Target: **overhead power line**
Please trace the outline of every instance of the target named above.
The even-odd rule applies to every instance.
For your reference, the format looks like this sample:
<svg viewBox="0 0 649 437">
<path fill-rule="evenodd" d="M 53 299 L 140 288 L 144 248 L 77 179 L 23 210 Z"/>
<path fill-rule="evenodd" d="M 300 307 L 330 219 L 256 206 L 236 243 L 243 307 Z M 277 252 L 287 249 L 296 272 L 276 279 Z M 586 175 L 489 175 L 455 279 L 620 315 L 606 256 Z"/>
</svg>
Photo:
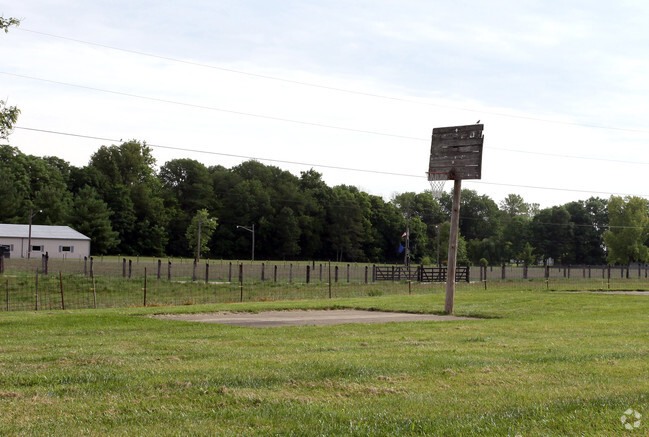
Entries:
<svg viewBox="0 0 649 437">
<path fill-rule="evenodd" d="M 419 175 L 368 169 L 355 168 L 298 161 L 292 161 L 261 157 L 218 152 L 177 146 L 169 146 L 153 144 L 146 142 L 147 147 L 186 152 L 228 157 L 243 159 L 303 166 L 317 168 L 321 168 L 393 176 L 426 179 L 426 175 Z M 649 198 L 649 195 L 610 192 L 602 191 L 573 189 L 557 187 L 549 187 L 491 182 L 479 180 L 471 180 L 467 181 L 478 184 L 517 188 L 579 193 L 621 196 L 635 196 Z M 15 129 L 67 136 L 105 141 L 116 143 L 122 142 L 122 139 L 118 139 L 65 132 L 20 126 L 16 126 Z"/>
<path fill-rule="evenodd" d="M 278 121 L 290 123 L 338 130 L 396 138 L 409 140 L 422 141 L 422 138 L 388 133 L 326 124 L 322 123 L 291 119 L 261 114 L 258 114 L 215 107 L 211 106 L 194 104 L 172 100 L 129 93 L 70 83 L 0 71 L 0 73 L 9 76 L 49 83 L 99 92 L 157 102 L 208 110 L 275 121 Z"/>
<path fill-rule="evenodd" d="M 105 93 L 176 105 L 221 112 L 264 119 L 337 130 L 395 138 L 416 141 L 429 142 L 429 138 L 410 136 L 370 130 L 333 125 L 315 122 L 311 122 L 246 112 L 189 103 L 135 94 L 116 91 L 70 83 L 5 72 L 0 71 L 0 74 L 32 80 L 39 81 Z M 649 165 L 649 162 L 643 161 L 632 161 L 613 159 L 571 155 L 519 150 L 507 148 L 494 147 L 490 147 L 491 150 L 497 150 L 516 153 L 564 158 L 621 163 L 640 165 Z"/>
<path fill-rule="evenodd" d="M 539 117 L 521 115 L 457 106 L 439 104 L 427 101 L 367 92 L 303 81 L 256 73 L 191 61 L 165 56 L 93 42 L 42 32 L 21 27 L 17 30 L 49 37 L 131 54 L 159 59 L 177 63 L 226 72 L 261 79 L 269 80 L 349 94 L 414 104 L 475 113 L 486 114 L 502 117 L 527 120 L 555 124 L 607 130 L 649 134 L 649 130 L 644 129 L 624 128 L 612 126 L 605 126 L 594 124 L 557 120 Z"/>
</svg>

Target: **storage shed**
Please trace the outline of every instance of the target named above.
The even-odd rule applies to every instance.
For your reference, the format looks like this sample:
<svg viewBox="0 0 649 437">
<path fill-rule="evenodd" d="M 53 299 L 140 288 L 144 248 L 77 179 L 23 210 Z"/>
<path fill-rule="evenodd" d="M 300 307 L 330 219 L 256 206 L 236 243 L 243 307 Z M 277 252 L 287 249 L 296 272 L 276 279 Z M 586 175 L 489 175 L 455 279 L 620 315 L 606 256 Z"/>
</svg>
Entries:
<svg viewBox="0 0 649 437">
<path fill-rule="evenodd" d="M 39 258 L 46 253 L 52 258 L 81 258 L 90 256 L 90 238 L 67 226 L 31 225 L 31 258 Z M 4 256 L 14 258 L 27 258 L 29 250 L 29 225 L 17 224 L 0 224 L 0 246 L 4 247 Z"/>
</svg>

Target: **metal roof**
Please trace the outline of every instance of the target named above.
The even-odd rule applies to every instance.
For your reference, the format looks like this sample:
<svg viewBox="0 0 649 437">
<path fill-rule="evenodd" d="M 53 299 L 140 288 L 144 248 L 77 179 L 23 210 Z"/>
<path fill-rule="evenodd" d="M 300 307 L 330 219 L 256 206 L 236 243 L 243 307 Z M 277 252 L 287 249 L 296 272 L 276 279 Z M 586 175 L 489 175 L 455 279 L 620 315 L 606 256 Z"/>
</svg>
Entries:
<svg viewBox="0 0 649 437">
<path fill-rule="evenodd" d="M 67 226 L 32 225 L 32 239 L 49 239 L 72 240 L 90 240 L 90 238 Z M 29 225 L 25 224 L 0 224 L 0 237 L 11 238 L 29 238 Z"/>
</svg>

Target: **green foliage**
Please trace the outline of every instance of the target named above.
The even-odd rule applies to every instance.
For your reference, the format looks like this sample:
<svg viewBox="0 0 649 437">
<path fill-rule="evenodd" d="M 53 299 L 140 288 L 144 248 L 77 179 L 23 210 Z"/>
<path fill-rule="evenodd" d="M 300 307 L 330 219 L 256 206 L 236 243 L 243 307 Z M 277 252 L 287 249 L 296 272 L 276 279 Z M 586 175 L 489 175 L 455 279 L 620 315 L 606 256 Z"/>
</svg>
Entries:
<svg viewBox="0 0 649 437">
<path fill-rule="evenodd" d="M 5 33 L 8 33 L 10 27 L 12 26 L 16 26 L 16 27 L 20 25 L 20 20 L 12 17 L 6 18 L 0 16 L 0 29 L 4 30 Z"/>
<path fill-rule="evenodd" d="M 119 243 L 117 232 L 113 231 L 110 218 L 113 213 L 109 209 L 107 205 L 99 196 L 96 190 L 89 186 L 85 186 L 75 195 L 73 212 L 69 223 L 74 229 L 91 238 L 91 250 L 93 255 L 102 255 L 110 253 Z"/>
<path fill-rule="evenodd" d="M 535 264 L 536 258 L 534 253 L 534 249 L 529 242 L 526 243 L 521 252 L 518 253 L 517 258 L 522 261 L 526 265 L 531 265 Z"/>
<path fill-rule="evenodd" d="M 0 140 L 7 140 L 12 130 L 14 125 L 17 121 L 20 111 L 17 107 L 13 106 L 7 106 L 5 100 L 0 100 Z"/>
<path fill-rule="evenodd" d="M 207 253 L 210 240 L 218 224 L 216 217 L 210 217 L 209 213 L 207 209 L 200 209 L 193 217 L 186 231 L 186 238 L 189 243 L 189 247 L 192 253 L 197 253 L 197 249 L 199 244 L 199 234 L 200 236 L 200 246 L 199 253 L 203 256 Z"/>
<path fill-rule="evenodd" d="M 643 262 L 649 261 L 649 249 L 646 245 L 649 235 L 649 212 L 647 200 L 636 196 L 624 198 L 612 195 L 608 203 L 609 225 L 611 229 L 604 233 L 604 240 L 609 250 L 608 261 L 612 264 L 627 264 L 638 261 Z"/>
<path fill-rule="evenodd" d="M 531 224 L 532 240 L 532 245 L 536 248 L 536 252 L 539 257 L 545 260 L 552 258 L 557 263 L 565 262 L 570 255 L 570 249 L 573 238 L 574 225 L 570 220 L 570 214 L 565 206 L 554 206 L 554 207 L 541 210 L 533 219 Z"/>
</svg>

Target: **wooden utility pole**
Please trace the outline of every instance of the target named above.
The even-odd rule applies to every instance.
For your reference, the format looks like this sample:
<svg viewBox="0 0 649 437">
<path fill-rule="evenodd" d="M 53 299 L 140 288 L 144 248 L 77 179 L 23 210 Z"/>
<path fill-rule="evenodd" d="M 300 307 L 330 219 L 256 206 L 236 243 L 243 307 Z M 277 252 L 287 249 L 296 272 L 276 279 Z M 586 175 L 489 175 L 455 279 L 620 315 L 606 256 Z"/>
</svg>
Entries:
<svg viewBox="0 0 649 437">
<path fill-rule="evenodd" d="M 453 313 L 455 289 L 455 285 L 458 243 L 460 208 L 461 180 L 457 178 L 454 182 L 453 200 L 452 207 L 450 233 L 449 239 L 448 258 L 445 305 L 445 311 L 448 315 Z"/>
</svg>

